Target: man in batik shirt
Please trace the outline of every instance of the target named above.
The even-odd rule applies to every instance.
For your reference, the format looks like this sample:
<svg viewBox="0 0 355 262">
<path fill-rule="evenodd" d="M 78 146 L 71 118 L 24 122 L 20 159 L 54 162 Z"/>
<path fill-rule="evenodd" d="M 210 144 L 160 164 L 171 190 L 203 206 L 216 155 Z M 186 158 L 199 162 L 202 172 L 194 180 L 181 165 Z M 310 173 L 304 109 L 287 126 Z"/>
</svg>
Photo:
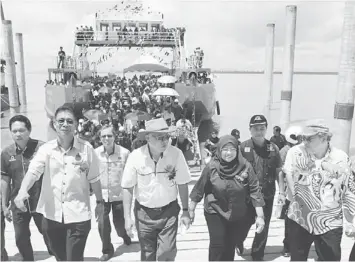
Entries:
<svg viewBox="0 0 355 262">
<path fill-rule="evenodd" d="M 347 236 L 351 236 L 352 224 L 355 212 L 355 193 L 354 178 L 351 171 L 350 161 L 346 153 L 330 145 L 332 135 L 327 126 L 321 121 L 312 121 L 307 124 L 303 132 L 303 136 L 304 143 L 292 147 L 288 152 L 283 169 L 287 177 L 287 182 L 292 193 L 292 197 L 288 212 L 289 222 L 289 235 L 290 243 L 291 261 L 307 261 L 309 250 L 313 242 L 314 242 L 319 261 L 340 261 L 341 257 L 341 240 L 343 232 L 343 221 Z"/>
</svg>

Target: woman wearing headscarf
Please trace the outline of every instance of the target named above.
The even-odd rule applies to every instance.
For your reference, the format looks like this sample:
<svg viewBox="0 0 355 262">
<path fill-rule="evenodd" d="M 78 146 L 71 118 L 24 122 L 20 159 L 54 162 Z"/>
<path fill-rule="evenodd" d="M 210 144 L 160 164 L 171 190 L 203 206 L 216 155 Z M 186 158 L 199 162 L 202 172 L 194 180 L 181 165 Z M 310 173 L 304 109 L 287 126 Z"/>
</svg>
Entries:
<svg viewBox="0 0 355 262">
<path fill-rule="evenodd" d="M 222 136 L 217 144 L 215 155 L 213 158 L 205 167 L 200 178 L 195 185 L 190 195 L 191 200 L 189 209 L 192 222 L 195 215 L 195 208 L 204 196 L 204 213 L 208 228 L 210 237 L 209 254 L 209 261 L 233 261 L 235 253 L 235 246 L 238 240 L 238 233 L 243 225 L 241 222 L 248 210 L 246 203 L 251 200 L 257 215 L 256 222 L 257 228 L 257 232 L 262 232 L 264 225 L 264 218 L 263 211 L 264 201 L 260 191 L 257 177 L 250 165 L 242 156 L 238 147 L 238 141 L 231 135 Z"/>
</svg>

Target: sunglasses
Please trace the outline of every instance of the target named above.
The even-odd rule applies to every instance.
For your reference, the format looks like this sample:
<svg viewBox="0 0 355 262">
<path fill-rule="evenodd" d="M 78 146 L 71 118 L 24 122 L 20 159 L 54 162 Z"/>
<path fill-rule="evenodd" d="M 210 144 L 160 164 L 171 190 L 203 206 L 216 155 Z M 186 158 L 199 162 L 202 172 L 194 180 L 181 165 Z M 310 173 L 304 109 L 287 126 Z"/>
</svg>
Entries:
<svg viewBox="0 0 355 262">
<path fill-rule="evenodd" d="M 163 142 L 168 141 L 170 137 L 169 135 L 166 135 L 162 136 L 153 136 L 155 140 L 157 140 Z"/>
</svg>

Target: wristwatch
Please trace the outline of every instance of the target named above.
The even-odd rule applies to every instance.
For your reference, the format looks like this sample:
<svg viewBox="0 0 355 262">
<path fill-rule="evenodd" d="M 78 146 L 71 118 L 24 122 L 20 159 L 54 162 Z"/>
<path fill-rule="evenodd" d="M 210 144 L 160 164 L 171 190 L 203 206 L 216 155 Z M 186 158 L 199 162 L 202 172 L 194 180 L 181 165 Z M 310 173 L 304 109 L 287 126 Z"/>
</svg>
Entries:
<svg viewBox="0 0 355 262">
<path fill-rule="evenodd" d="M 96 200 L 96 204 L 98 205 L 99 204 L 104 204 L 105 203 L 104 199 L 100 199 L 102 200 Z"/>
<path fill-rule="evenodd" d="M 189 211 L 189 209 L 187 208 L 183 208 L 183 211 Z"/>
</svg>

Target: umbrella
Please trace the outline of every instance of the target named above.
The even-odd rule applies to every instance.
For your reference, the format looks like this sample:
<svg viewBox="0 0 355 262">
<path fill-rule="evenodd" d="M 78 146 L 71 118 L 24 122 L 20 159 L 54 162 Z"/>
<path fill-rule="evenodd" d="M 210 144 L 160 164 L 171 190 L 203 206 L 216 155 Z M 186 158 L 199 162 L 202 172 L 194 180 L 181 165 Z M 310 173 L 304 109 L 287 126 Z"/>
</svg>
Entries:
<svg viewBox="0 0 355 262">
<path fill-rule="evenodd" d="M 129 72 L 168 72 L 169 70 L 170 69 L 166 67 L 159 64 L 153 64 L 146 63 L 142 64 L 135 64 L 125 69 L 124 68 L 124 73 Z"/>
<path fill-rule="evenodd" d="M 159 83 L 166 84 L 174 83 L 178 80 L 173 76 L 167 75 L 160 77 L 158 80 Z"/>
<path fill-rule="evenodd" d="M 161 88 L 157 89 L 152 95 L 155 96 L 173 96 L 178 97 L 179 95 L 179 94 L 175 89 L 171 88 Z"/>
<path fill-rule="evenodd" d="M 96 120 L 100 122 L 102 120 L 107 119 L 107 115 L 100 110 L 94 109 L 90 109 L 92 110 L 89 110 L 83 113 L 84 117 L 91 121 L 94 120 Z"/>
<path fill-rule="evenodd" d="M 139 112 L 134 112 L 127 114 L 125 118 L 128 120 L 141 121 L 148 120 L 152 119 L 152 116 L 146 112 L 142 111 L 137 111 Z"/>
<path fill-rule="evenodd" d="M 113 91 L 112 88 L 110 88 L 106 86 L 102 87 L 97 91 L 100 93 L 104 94 L 108 94 L 112 92 Z"/>
</svg>

